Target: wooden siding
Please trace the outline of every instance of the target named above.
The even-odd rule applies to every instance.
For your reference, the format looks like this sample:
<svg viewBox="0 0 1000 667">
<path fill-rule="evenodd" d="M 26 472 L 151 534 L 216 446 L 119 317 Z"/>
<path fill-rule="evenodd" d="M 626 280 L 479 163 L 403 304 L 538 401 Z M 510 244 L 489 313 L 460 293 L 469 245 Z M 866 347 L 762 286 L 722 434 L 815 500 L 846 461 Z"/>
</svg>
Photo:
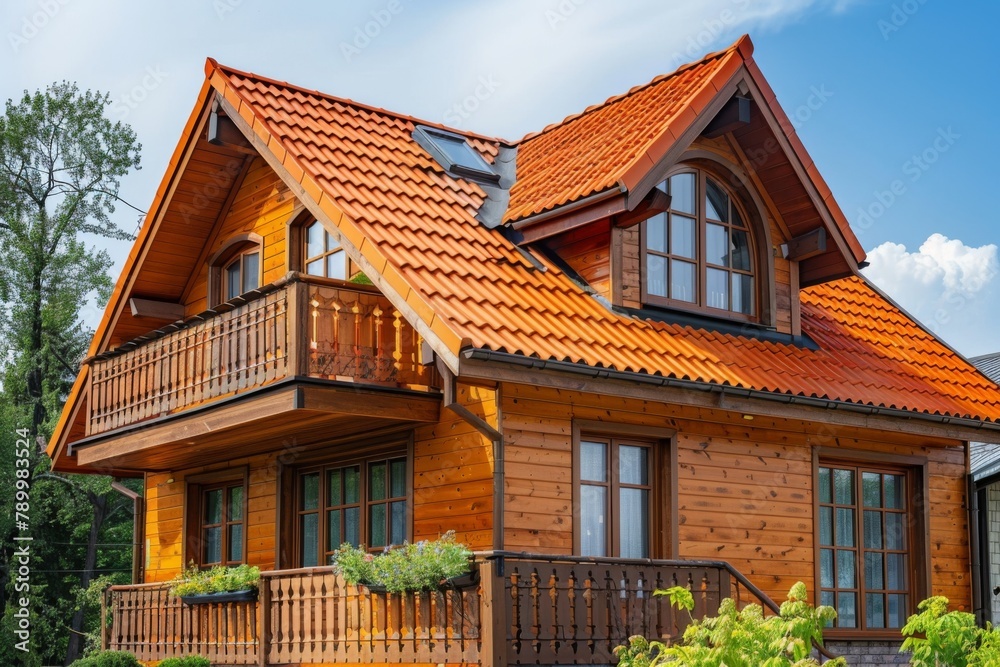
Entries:
<svg viewBox="0 0 1000 667">
<path fill-rule="evenodd" d="M 277 493 L 277 452 L 253 457 L 234 459 L 225 466 L 202 467 L 166 473 L 150 474 L 146 476 L 146 536 L 147 542 L 145 579 L 146 583 L 166 581 L 178 575 L 183 570 L 186 499 L 186 478 L 210 472 L 219 472 L 245 467 L 248 471 L 246 540 L 247 563 L 271 570 L 275 563 L 275 540 Z M 188 561 L 194 557 L 188 554 Z"/>
<path fill-rule="evenodd" d="M 612 230 L 609 218 L 560 235 L 548 242 L 548 246 L 592 287 L 605 298 L 611 299 L 611 246 Z"/>
<path fill-rule="evenodd" d="M 240 234 L 256 234 L 263 238 L 262 258 L 263 276 L 262 285 L 278 280 L 289 270 L 286 259 L 286 228 L 297 202 L 287 187 L 261 157 L 256 157 L 252 162 L 228 212 L 224 216 L 217 230 L 213 231 L 205 258 L 209 258 L 226 245 L 229 240 Z M 208 263 L 196 267 L 184 303 L 186 317 L 205 311 L 211 305 L 208 296 Z"/>
<path fill-rule="evenodd" d="M 484 550 L 493 548 L 493 458 L 492 443 L 463 419 L 449 409 L 443 409 L 440 423 L 416 429 L 414 436 L 414 475 L 413 479 L 414 511 L 413 536 L 415 540 L 436 538 L 445 531 L 456 530 L 457 538 L 476 550 Z M 497 425 L 497 390 L 460 384 L 456 392 L 458 401 L 471 411 L 492 425 Z"/>
<path fill-rule="evenodd" d="M 505 436 L 505 549 L 553 554 L 573 552 L 572 515 L 573 500 L 572 437 L 574 419 L 675 429 L 678 467 L 676 521 L 680 553 L 653 556 L 727 560 L 774 599 L 782 600 L 792 584 L 801 579 L 814 593 L 813 497 L 812 493 L 813 447 L 842 448 L 846 455 L 857 451 L 924 457 L 928 460 L 931 594 L 948 596 L 956 605 L 968 608 L 971 597 L 967 520 L 964 505 L 964 449 L 960 443 L 762 416 L 750 420 L 724 410 L 675 406 L 640 400 L 509 384 L 503 384 L 501 410 Z"/>
</svg>

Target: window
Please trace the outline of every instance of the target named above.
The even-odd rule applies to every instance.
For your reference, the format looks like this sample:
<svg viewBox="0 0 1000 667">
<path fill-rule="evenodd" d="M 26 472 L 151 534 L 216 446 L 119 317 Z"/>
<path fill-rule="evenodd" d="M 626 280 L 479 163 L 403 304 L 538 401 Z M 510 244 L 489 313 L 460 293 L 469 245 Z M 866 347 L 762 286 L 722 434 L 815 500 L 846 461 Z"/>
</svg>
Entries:
<svg viewBox="0 0 1000 667">
<path fill-rule="evenodd" d="M 650 443 L 584 435 L 579 440 L 578 485 L 579 511 L 579 554 L 585 556 L 612 556 L 626 558 L 646 558 L 651 556 L 651 473 L 652 447 Z"/>
<path fill-rule="evenodd" d="M 312 275 L 345 280 L 349 277 L 348 272 L 348 262 L 346 253 L 339 243 L 328 233 L 319 221 L 312 221 L 305 226 L 304 242 L 305 272 Z"/>
<path fill-rule="evenodd" d="M 652 305 L 679 306 L 748 319 L 754 318 L 756 310 L 755 260 L 746 216 L 731 193 L 717 180 L 701 169 L 689 169 L 672 175 L 657 187 L 671 196 L 670 209 L 646 220 L 643 225 L 644 301 Z"/>
<path fill-rule="evenodd" d="M 357 546 L 366 545 L 374 551 L 391 544 L 400 544 L 408 538 L 408 483 L 406 458 L 379 458 L 346 464 L 328 465 L 301 470 L 296 480 L 297 548 L 299 567 L 310 567 L 327 564 L 331 555 L 344 541 Z"/>
<path fill-rule="evenodd" d="M 243 562 L 244 544 L 245 498 L 243 482 L 233 482 L 200 487 L 200 516 L 198 533 L 200 542 L 199 565 L 205 567 L 216 565 L 236 565 Z"/>
<path fill-rule="evenodd" d="M 456 176 L 493 184 L 500 182 L 500 177 L 479 153 L 471 147 L 464 136 L 443 130 L 418 125 L 413 132 L 413 139 L 448 171 Z"/>
<path fill-rule="evenodd" d="M 878 466 L 820 465 L 818 473 L 818 520 L 820 603 L 834 607 L 839 613 L 834 627 L 873 630 L 902 628 L 912 610 L 915 565 L 911 562 L 914 540 L 911 530 L 909 499 L 913 492 L 914 476 L 904 469 L 883 468 Z"/>
<path fill-rule="evenodd" d="M 221 301 L 227 301 L 259 287 L 260 283 L 260 254 L 258 246 L 254 246 L 234 256 L 221 267 Z"/>
</svg>

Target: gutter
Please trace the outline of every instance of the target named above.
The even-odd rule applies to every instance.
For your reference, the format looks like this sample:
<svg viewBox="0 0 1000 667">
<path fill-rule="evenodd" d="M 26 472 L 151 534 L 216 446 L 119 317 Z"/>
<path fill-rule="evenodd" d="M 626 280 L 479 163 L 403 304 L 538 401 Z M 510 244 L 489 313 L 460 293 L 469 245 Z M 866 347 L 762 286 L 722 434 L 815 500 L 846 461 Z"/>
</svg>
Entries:
<svg viewBox="0 0 1000 667">
<path fill-rule="evenodd" d="M 872 416 L 876 415 L 919 420 L 980 430 L 1000 432 L 1000 423 L 979 419 L 915 412 L 894 408 L 881 407 L 828 399 L 776 393 L 760 390 L 652 375 L 555 360 L 548 360 L 472 347 L 460 353 L 465 358 L 488 362 L 499 362 L 532 369 L 557 371 L 599 379 L 613 379 L 645 384 L 758 399 L 774 402 L 850 412 Z"/>
<path fill-rule="evenodd" d="M 501 432 L 457 401 L 456 377 L 445 364 L 439 362 L 438 367 L 444 383 L 443 406 L 452 411 L 492 442 L 494 459 L 493 482 L 493 549 L 498 551 L 502 549 L 504 534 L 504 459 L 503 436 Z"/>
<path fill-rule="evenodd" d="M 619 185 L 583 198 L 511 223 L 512 228 L 518 230 L 558 217 L 620 195 L 627 193 L 627 189 L 623 184 Z"/>
</svg>

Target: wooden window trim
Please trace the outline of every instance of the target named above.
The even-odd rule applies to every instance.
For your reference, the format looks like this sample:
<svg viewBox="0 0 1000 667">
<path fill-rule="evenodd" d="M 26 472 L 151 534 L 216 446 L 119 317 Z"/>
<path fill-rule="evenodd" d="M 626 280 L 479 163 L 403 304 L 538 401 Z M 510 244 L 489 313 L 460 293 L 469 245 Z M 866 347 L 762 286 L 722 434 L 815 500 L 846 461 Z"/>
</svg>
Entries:
<svg viewBox="0 0 1000 667">
<path fill-rule="evenodd" d="M 664 215 L 668 217 L 675 214 L 686 217 L 693 217 L 695 222 L 695 257 L 693 261 L 687 258 L 682 258 L 685 262 L 695 264 L 697 296 L 695 303 L 649 293 L 647 275 L 647 220 L 642 221 L 639 228 L 640 274 L 640 298 L 642 303 L 649 306 L 686 311 L 708 316 L 750 323 L 766 323 L 768 303 L 764 293 L 769 289 L 772 277 L 764 273 L 767 263 L 760 260 L 760 245 L 757 238 L 760 233 L 760 215 L 751 215 L 741 197 L 716 171 L 700 164 L 682 163 L 667 172 L 661 182 L 679 174 L 692 173 L 695 177 L 695 214 L 676 211 L 671 207 Z M 707 305 L 707 271 L 710 266 L 706 259 L 707 227 L 704 200 L 706 196 L 708 177 L 716 182 L 725 192 L 729 198 L 731 207 L 735 207 L 743 221 L 748 238 L 748 247 L 751 253 L 751 268 L 750 273 L 723 268 L 729 278 L 728 291 L 731 305 L 732 291 L 731 277 L 734 272 L 741 275 L 750 275 L 753 281 L 753 313 L 749 315 L 728 309 L 715 308 Z M 663 257 L 668 266 L 673 254 L 653 252 L 656 256 Z M 735 227 L 730 223 L 721 223 L 730 230 Z M 670 285 L 669 280 L 665 288 L 669 295 Z"/>
<path fill-rule="evenodd" d="M 356 464 L 362 465 L 362 476 L 367 475 L 366 461 L 405 459 L 407 468 L 406 475 L 406 499 L 405 539 L 412 540 L 414 519 L 413 460 L 413 437 L 411 432 L 401 437 L 397 435 L 358 442 L 340 443 L 330 448 L 297 453 L 286 460 L 279 460 L 279 486 L 276 534 L 280 536 L 275 548 L 276 568 L 281 569 L 301 567 L 301 555 L 299 551 L 300 529 L 298 504 L 301 476 L 315 470 L 344 467 Z M 367 496 L 360 502 L 364 510 L 362 517 L 362 540 L 367 537 L 368 524 Z M 362 489 L 367 493 L 367 480 L 363 479 Z M 350 450 L 350 455 L 337 450 Z M 321 505 L 325 496 L 325 491 L 321 496 Z"/>
<path fill-rule="evenodd" d="M 587 437 L 614 438 L 628 445 L 630 441 L 650 446 L 649 468 L 650 506 L 649 524 L 650 558 L 675 558 L 679 554 L 677 521 L 678 494 L 676 481 L 678 477 L 676 449 L 676 431 L 672 429 L 586 420 L 573 420 L 572 432 L 573 515 L 572 520 L 574 553 L 581 554 L 580 513 L 579 490 L 581 482 L 580 475 L 580 442 Z M 617 542 L 611 542 L 616 547 L 612 553 L 617 553 Z"/>
<path fill-rule="evenodd" d="M 208 262 L 208 281 L 207 290 L 209 307 L 213 308 L 227 301 L 225 297 L 225 270 L 234 258 L 257 251 L 259 255 L 258 264 L 258 286 L 263 285 L 264 268 L 263 245 L 263 237 L 253 233 L 233 235 L 211 256 Z"/>
<path fill-rule="evenodd" d="M 932 578 L 929 532 L 930 513 L 927 504 L 929 497 L 929 476 L 927 457 L 828 447 L 814 447 L 812 461 L 814 584 L 812 593 L 814 604 L 819 605 L 821 574 L 819 520 L 819 468 L 841 466 L 881 469 L 885 472 L 905 473 L 910 490 L 907 498 L 911 530 L 908 543 L 910 591 L 906 615 L 915 613 L 917 603 L 928 597 Z M 824 628 L 824 638 L 842 640 L 898 640 L 902 637 L 899 629 L 865 629 L 862 605 L 866 604 L 859 582 L 858 615 L 859 628 Z M 859 581 L 864 574 L 863 566 L 858 572 Z M 862 519 L 857 517 L 855 524 L 855 530 Z"/>
<path fill-rule="evenodd" d="M 242 466 L 185 476 L 184 482 L 185 488 L 182 533 L 184 537 L 182 548 L 182 563 L 184 568 L 193 561 L 198 568 L 208 567 L 202 563 L 201 537 L 203 501 L 204 492 L 212 488 L 242 486 L 243 496 L 241 562 L 246 564 L 248 556 L 247 548 L 249 487 L 248 482 L 249 474 L 246 466 Z M 224 517 L 223 526 L 227 525 Z"/>
<path fill-rule="evenodd" d="M 306 229 L 313 223 L 321 224 L 327 232 L 336 240 L 337 235 L 326 229 L 325 225 L 302 206 L 298 206 L 289 218 L 286 224 L 286 233 L 289 270 L 305 274 L 307 262 L 311 258 L 307 257 L 306 242 Z M 344 242 L 339 240 L 340 248 L 345 254 L 345 274 L 347 278 L 343 280 L 324 276 L 310 275 L 312 279 L 329 280 L 338 285 L 349 283 L 354 276 L 361 272 L 358 266 L 351 257 Z"/>
</svg>

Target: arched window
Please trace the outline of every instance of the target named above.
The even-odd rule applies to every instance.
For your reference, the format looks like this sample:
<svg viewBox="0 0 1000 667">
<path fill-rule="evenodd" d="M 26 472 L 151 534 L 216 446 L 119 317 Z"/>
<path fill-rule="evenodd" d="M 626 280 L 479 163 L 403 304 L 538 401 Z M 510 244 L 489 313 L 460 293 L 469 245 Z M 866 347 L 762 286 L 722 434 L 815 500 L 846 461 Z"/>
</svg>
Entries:
<svg viewBox="0 0 1000 667">
<path fill-rule="evenodd" d="M 349 279 L 347 254 L 341 246 L 325 229 L 320 222 L 313 220 L 304 224 L 303 245 L 303 252 L 305 273 L 313 275 L 343 280 Z"/>
<path fill-rule="evenodd" d="M 260 286 L 260 260 L 259 251 L 256 246 L 237 255 L 223 267 L 223 285 L 224 289 L 223 300 L 227 301 L 239 295 L 250 291 Z"/>
<path fill-rule="evenodd" d="M 643 301 L 650 305 L 678 307 L 750 320 L 756 319 L 758 308 L 755 253 L 747 216 L 734 195 L 715 177 L 702 169 L 686 168 L 673 174 L 657 187 L 671 196 L 670 209 L 644 221 L 641 246 L 644 271 Z"/>
<path fill-rule="evenodd" d="M 211 308 L 260 287 L 262 280 L 262 263 L 261 258 L 262 238 L 256 234 L 241 234 L 229 238 L 214 254 L 208 261 L 209 275 L 208 294 Z"/>
</svg>

